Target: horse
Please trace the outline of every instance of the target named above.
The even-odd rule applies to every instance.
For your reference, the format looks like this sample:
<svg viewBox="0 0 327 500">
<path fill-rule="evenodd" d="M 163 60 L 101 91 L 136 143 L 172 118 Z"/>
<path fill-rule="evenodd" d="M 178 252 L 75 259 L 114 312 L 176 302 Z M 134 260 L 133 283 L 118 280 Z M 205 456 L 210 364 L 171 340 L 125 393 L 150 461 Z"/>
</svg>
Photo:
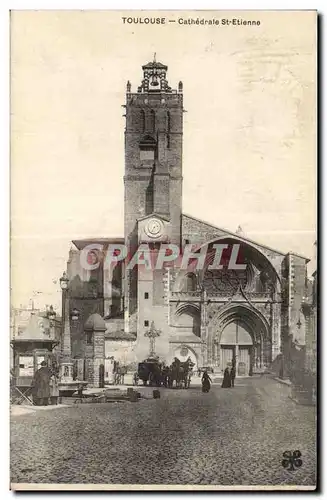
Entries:
<svg viewBox="0 0 327 500">
<path fill-rule="evenodd" d="M 190 387 L 191 378 L 193 371 L 194 364 L 189 357 L 185 362 L 181 363 L 180 376 L 180 381 L 181 387 L 183 387 L 186 389 Z"/>
<path fill-rule="evenodd" d="M 175 380 L 176 384 L 176 388 L 180 388 L 180 380 L 181 376 L 180 371 L 180 367 L 181 361 L 177 358 L 175 358 L 169 368 L 168 381 L 168 385 L 171 389 L 173 386 Z"/>
<path fill-rule="evenodd" d="M 120 366 L 119 363 L 117 363 L 114 370 L 114 384 L 117 385 L 124 384 L 124 377 L 127 372 L 127 367 L 125 366 Z"/>
<path fill-rule="evenodd" d="M 167 388 L 169 385 L 169 372 L 170 368 L 168 366 L 164 366 L 162 369 L 161 374 L 161 380 L 164 387 Z"/>
<path fill-rule="evenodd" d="M 172 388 L 175 380 L 176 388 L 185 388 L 185 389 L 189 388 L 192 370 L 194 364 L 189 357 L 185 362 L 181 362 L 178 358 L 175 358 L 169 369 L 168 378 L 168 387 Z"/>
<path fill-rule="evenodd" d="M 133 385 L 137 386 L 138 385 L 139 377 L 138 372 L 135 372 L 133 376 Z"/>
<path fill-rule="evenodd" d="M 151 386 L 155 386 L 160 387 L 162 382 L 162 368 L 160 364 L 158 365 L 154 365 L 149 375 L 149 385 Z"/>
</svg>

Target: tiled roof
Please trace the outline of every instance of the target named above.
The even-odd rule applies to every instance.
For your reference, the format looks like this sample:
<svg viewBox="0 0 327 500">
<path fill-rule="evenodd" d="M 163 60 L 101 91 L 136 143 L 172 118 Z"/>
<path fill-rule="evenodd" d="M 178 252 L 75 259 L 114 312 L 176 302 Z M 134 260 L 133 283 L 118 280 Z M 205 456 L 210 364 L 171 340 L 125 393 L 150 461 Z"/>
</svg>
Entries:
<svg viewBox="0 0 327 500">
<path fill-rule="evenodd" d="M 50 327 L 48 319 L 43 317 L 38 314 L 30 314 L 30 317 L 21 323 L 18 320 L 17 332 L 15 332 L 14 341 L 54 341 L 54 339 Z"/>
<path fill-rule="evenodd" d="M 159 62 L 155 61 L 151 62 L 150 62 L 145 65 L 142 66 L 142 69 L 151 69 L 155 68 L 166 69 L 167 71 L 168 67 L 167 66 Z"/>
<path fill-rule="evenodd" d="M 182 219 L 187 220 L 187 219 L 191 219 L 202 224 L 204 224 L 209 227 L 215 230 L 215 229 L 225 234 L 227 239 L 227 237 L 229 237 L 237 239 L 245 243 L 251 243 L 284 256 L 286 255 L 285 253 L 267 246 L 267 245 L 261 243 L 257 241 L 252 240 L 246 237 L 217 226 L 216 226 L 211 223 L 195 217 L 185 213 L 182 214 Z M 309 260 L 311 259 L 306 259 Z"/>
<path fill-rule="evenodd" d="M 124 238 L 120 237 L 115 237 L 117 238 L 89 238 L 77 240 L 73 240 L 72 242 L 78 250 L 82 250 L 85 246 L 95 244 L 103 244 L 105 247 L 111 243 L 113 244 L 117 243 L 119 244 L 123 244 L 124 242 Z"/>
<path fill-rule="evenodd" d="M 116 330 L 118 331 L 110 332 L 106 332 L 105 335 L 105 339 L 108 340 L 121 340 L 132 341 L 136 340 L 136 335 L 132 333 L 125 332 L 124 330 Z"/>
</svg>

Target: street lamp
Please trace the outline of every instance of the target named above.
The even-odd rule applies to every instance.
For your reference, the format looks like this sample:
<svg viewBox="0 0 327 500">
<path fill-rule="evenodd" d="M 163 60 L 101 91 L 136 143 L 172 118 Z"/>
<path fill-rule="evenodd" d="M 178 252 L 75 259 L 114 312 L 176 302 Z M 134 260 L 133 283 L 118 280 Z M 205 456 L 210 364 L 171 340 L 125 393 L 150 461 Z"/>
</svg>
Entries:
<svg viewBox="0 0 327 500">
<path fill-rule="evenodd" d="M 149 356 L 150 358 L 154 358 L 156 357 L 155 350 L 155 339 L 160 336 L 161 332 L 160 330 L 156 330 L 154 324 L 154 322 L 152 321 L 150 329 L 144 333 L 144 336 L 148 338 L 149 338 L 150 344 L 150 352 Z"/>
<path fill-rule="evenodd" d="M 71 361 L 71 335 L 70 328 L 69 305 L 68 292 L 69 284 L 69 280 L 66 273 L 65 271 L 60 279 L 60 284 L 62 292 L 62 346 L 61 344 L 62 361 L 60 367 L 60 378 L 62 382 L 73 382 L 73 364 Z"/>
<path fill-rule="evenodd" d="M 80 314 L 79 310 L 76 308 L 74 308 L 71 313 L 71 317 L 72 321 L 78 321 Z"/>
</svg>

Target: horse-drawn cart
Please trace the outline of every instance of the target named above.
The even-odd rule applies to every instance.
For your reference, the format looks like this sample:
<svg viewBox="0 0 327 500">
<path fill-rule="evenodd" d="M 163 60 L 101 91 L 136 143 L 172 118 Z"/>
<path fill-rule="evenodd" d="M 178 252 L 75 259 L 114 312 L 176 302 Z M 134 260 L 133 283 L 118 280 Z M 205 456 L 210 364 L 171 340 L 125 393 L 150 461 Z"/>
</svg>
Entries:
<svg viewBox="0 0 327 500">
<path fill-rule="evenodd" d="M 149 358 L 138 364 L 138 370 L 134 377 L 137 380 L 142 380 L 144 387 L 149 383 L 149 386 L 156 386 L 158 387 L 162 385 L 173 389 L 175 381 L 175 388 L 189 388 L 194 364 L 193 364 L 189 358 L 186 362 L 182 362 L 176 358 L 170 366 L 166 366 L 164 363 L 160 363 L 157 358 Z M 135 382 L 136 386 L 137 382 Z"/>
<path fill-rule="evenodd" d="M 137 374 L 139 379 L 142 380 L 144 386 L 146 386 L 149 381 L 149 386 L 160 386 L 162 381 L 162 368 L 160 363 L 155 359 L 149 358 L 138 364 L 138 370 Z"/>
</svg>

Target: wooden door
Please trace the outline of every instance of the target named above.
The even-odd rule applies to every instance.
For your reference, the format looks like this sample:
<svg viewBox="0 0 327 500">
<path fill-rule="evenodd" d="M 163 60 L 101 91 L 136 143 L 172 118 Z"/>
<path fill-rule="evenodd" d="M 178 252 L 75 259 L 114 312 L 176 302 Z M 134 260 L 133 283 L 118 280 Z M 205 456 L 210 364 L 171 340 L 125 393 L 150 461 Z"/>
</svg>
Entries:
<svg viewBox="0 0 327 500">
<path fill-rule="evenodd" d="M 241 375 L 249 375 L 250 367 L 250 348 L 247 346 L 239 346 L 239 353 L 238 374 Z"/>
<path fill-rule="evenodd" d="M 221 370 L 224 371 L 229 363 L 231 363 L 233 358 L 234 352 L 234 347 L 230 346 L 222 346 L 221 349 Z"/>
</svg>

